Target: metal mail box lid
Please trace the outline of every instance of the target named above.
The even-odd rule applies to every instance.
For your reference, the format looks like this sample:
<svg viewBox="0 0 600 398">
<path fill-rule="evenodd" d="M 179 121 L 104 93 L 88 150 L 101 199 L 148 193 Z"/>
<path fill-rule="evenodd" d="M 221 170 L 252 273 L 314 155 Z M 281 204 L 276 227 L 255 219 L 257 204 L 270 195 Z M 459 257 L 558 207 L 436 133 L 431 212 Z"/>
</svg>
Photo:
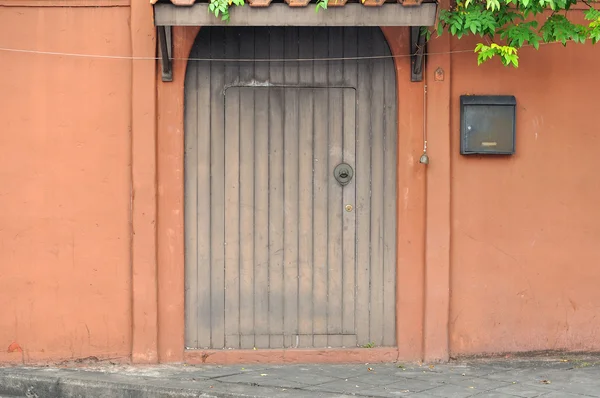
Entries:
<svg viewBox="0 0 600 398">
<path fill-rule="evenodd" d="M 514 154 L 515 148 L 516 106 L 516 100 L 514 96 L 474 96 L 462 95 L 460 99 L 461 125 L 460 149 L 462 155 L 477 154 L 508 155 Z"/>
</svg>

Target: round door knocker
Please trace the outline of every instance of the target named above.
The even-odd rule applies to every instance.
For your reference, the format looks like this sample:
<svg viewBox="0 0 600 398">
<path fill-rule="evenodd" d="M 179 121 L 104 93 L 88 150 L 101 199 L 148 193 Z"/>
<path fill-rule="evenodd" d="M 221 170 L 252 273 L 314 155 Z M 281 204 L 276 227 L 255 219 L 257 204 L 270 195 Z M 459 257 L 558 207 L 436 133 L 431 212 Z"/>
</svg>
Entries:
<svg viewBox="0 0 600 398">
<path fill-rule="evenodd" d="M 353 168 L 349 164 L 345 163 L 341 163 L 336 166 L 334 170 L 334 176 L 340 185 L 344 186 L 348 184 L 352 180 L 353 176 Z"/>
</svg>

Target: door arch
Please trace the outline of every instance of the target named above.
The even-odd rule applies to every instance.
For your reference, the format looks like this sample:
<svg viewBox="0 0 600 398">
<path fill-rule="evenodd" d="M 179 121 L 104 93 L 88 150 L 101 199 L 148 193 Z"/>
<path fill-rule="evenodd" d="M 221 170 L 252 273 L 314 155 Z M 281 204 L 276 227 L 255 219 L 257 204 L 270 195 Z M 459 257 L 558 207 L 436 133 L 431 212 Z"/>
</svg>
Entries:
<svg viewBox="0 0 600 398">
<path fill-rule="evenodd" d="M 354 347 L 369 344 L 392 347 L 396 344 L 396 145 L 397 130 L 395 69 L 386 40 L 379 28 L 330 28 L 213 27 L 201 29 L 191 53 L 185 80 L 185 345 L 189 348 L 291 348 Z M 355 173 L 347 185 L 341 185 L 332 173 L 338 163 L 347 163 Z"/>
</svg>

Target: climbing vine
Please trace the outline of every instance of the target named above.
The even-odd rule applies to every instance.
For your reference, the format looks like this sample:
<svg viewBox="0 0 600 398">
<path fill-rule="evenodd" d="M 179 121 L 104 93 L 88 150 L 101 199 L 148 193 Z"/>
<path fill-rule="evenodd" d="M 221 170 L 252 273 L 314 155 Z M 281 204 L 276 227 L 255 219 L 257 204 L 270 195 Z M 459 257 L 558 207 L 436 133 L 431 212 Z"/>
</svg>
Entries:
<svg viewBox="0 0 600 398">
<path fill-rule="evenodd" d="M 528 46 L 538 49 L 541 43 L 561 43 L 565 46 L 569 43 L 584 43 L 589 40 L 593 45 L 600 40 L 600 12 L 597 8 L 599 2 L 592 0 L 460 0 L 455 6 L 440 11 L 437 32 L 438 36 L 447 33 L 460 38 L 470 35 L 474 35 L 484 38 L 483 42 L 477 43 L 474 50 L 478 57 L 478 65 L 495 57 L 499 58 L 504 65 L 518 67 L 518 49 Z"/>
<path fill-rule="evenodd" d="M 436 29 L 438 36 L 448 34 L 460 38 L 471 35 L 479 36 L 483 41 L 475 45 L 474 51 L 477 55 L 479 64 L 497 57 L 506 66 L 518 67 L 519 61 L 518 49 L 528 46 L 538 49 L 541 43 L 584 43 L 589 40 L 593 45 L 600 40 L 600 13 L 598 0 L 459 0 L 455 5 L 440 11 Z M 244 0 L 210 0 L 209 9 L 214 15 L 225 21 L 230 21 L 229 6 L 244 6 Z M 329 0 L 316 0 L 316 11 L 328 9 Z M 434 32 L 427 30 L 423 30 L 429 40 Z"/>
<path fill-rule="evenodd" d="M 218 19 L 220 16 L 223 21 L 230 21 L 229 7 L 232 5 L 239 6 L 244 6 L 244 0 L 210 0 L 209 7 L 209 11 L 214 14 Z"/>
</svg>

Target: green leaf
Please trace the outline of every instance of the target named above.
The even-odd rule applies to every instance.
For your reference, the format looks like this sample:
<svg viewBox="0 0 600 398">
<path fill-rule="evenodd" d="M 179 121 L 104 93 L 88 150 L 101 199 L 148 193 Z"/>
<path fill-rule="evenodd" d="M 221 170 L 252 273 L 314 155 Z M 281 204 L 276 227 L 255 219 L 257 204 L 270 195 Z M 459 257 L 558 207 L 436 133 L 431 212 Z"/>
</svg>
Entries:
<svg viewBox="0 0 600 398">
<path fill-rule="evenodd" d="M 323 9 L 326 10 L 328 6 L 328 0 L 319 0 L 317 1 L 316 10 L 314 11 L 318 12 L 319 9 Z"/>
<path fill-rule="evenodd" d="M 596 21 L 600 20 L 600 10 L 598 10 L 594 8 L 590 8 L 584 12 L 584 18 L 587 20 L 592 21 Z"/>
<path fill-rule="evenodd" d="M 511 61 L 514 67 L 518 67 L 519 66 L 518 61 L 518 56 L 516 54 L 511 56 Z"/>
<path fill-rule="evenodd" d="M 499 0 L 487 0 L 486 4 L 486 8 L 489 9 L 493 10 L 491 11 L 499 10 L 500 8 L 500 4 Z"/>
</svg>

